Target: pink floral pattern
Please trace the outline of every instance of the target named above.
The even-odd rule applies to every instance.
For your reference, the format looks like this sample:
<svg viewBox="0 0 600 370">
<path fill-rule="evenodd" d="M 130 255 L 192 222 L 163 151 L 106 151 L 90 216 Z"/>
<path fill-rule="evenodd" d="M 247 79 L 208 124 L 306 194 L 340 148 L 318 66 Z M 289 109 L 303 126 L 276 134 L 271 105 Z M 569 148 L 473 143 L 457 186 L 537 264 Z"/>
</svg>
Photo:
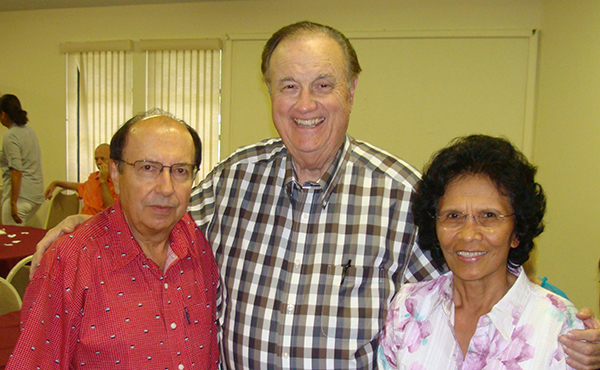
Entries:
<svg viewBox="0 0 600 370">
<path fill-rule="evenodd" d="M 566 364 L 564 351 L 557 341 L 558 336 L 572 329 L 583 328 L 583 324 L 575 317 L 576 309 L 570 302 L 530 282 L 519 268 L 517 281 L 509 291 L 493 308 L 488 314 L 480 317 L 476 331 L 471 340 L 465 357 L 455 339 L 453 325 L 452 274 L 450 273 L 432 281 L 405 285 L 394 299 L 389 309 L 385 329 L 380 338 L 378 360 L 380 369 L 423 370 L 427 369 L 446 370 L 505 370 L 572 369 Z"/>
<path fill-rule="evenodd" d="M 412 353 L 418 350 L 423 340 L 431 334 L 432 326 L 429 320 L 425 319 L 421 321 L 415 316 L 416 312 L 415 313 L 416 302 L 414 298 L 408 298 L 405 302 L 406 309 L 410 316 L 402 320 L 400 323 L 399 329 L 407 334 L 403 339 L 404 339 L 400 345 L 400 349 L 408 348 L 408 352 Z"/>
</svg>

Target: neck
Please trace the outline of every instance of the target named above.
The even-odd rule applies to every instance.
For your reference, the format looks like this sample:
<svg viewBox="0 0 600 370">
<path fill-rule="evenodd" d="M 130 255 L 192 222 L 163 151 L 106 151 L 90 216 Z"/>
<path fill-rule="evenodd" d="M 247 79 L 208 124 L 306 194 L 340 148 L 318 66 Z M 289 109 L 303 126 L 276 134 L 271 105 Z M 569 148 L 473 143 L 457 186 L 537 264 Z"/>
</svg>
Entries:
<svg viewBox="0 0 600 370">
<path fill-rule="evenodd" d="M 302 184 L 309 181 L 316 182 L 325 174 L 336 158 L 337 152 L 332 156 L 326 159 L 316 158 L 296 157 L 292 156 L 293 160 L 293 165 L 299 182 Z"/>
<path fill-rule="evenodd" d="M 465 281 L 454 275 L 453 282 L 453 289 L 454 295 L 453 299 L 455 307 L 454 323 L 455 335 L 465 357 L 471 340 L 476 331 L 478 322 L 480 317 L 490 312 L 494 305 L 502 299 L 517 279 L 504 268 L 495 273 L 482 279 L 471 281 Z"/>
<path fill-rule="evenodd" d="M 319 180 L 325 172 L 326 170 L 319 168 L 312 169 L 308 168 L 303 168 L 297 165 L 295 165 L 296 174 L 300 183 L 303 184 L 307 182 L 315 182 Z"/>
<path fill-rule="evenodd" d="M 134 238 L 138 243 L 146 256 L 157 264 L 161 270 L 164 270 L 167 254 L 168 246 L 170 235 L 170 230 L 166 232 L 153 233 L 149 232 L 142 233 L 138 230 L 131 226 L 131 224 L 127 221 L 127 217 L 125 217 Z"/>
<path fill-rule="evenodd" d="M 502 270 L 495 279 L 485 279 L 473 281 L 465 281 L 454 275 L 453 285 L 455 309 L 472 313 L 476 317 L 489 313 L 494 305 L 499 302 L 512 286 L 517 278 L 506 270 Z"/>
</svg>

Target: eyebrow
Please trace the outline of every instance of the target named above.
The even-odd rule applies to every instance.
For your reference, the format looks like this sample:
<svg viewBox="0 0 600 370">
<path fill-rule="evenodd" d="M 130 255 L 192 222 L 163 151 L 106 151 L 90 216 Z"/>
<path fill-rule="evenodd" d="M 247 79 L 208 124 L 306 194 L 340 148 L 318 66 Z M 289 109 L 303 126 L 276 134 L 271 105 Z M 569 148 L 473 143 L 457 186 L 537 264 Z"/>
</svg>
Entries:
<svg viewBox="0 0 600 370">
<path fill-rule="evenodd" d="M 482 208 L 477 210 L 478 213 L 489 212 L 495 212 L 503 214 L 506 212 L 498 208 L 492 207 L 484 207 Z M 459 210 L 458 208 L 454 207 L 449 207 L 445 209 L 440 209 L 439 212 L 452 212 L 463 213 L 467 213 L 467 212 L 463 210 Z"/>
<path fill-rule="evenodd" d="M 296 81 L 295 79 L 290 76 L 286 76 L 288 77 L 284 77 L 278 80 L 278 82 L 283 82 Z"/>
<path fill-rule="evenodd" d="M 322 79 L 329 78 L 333 76 L 331 73 L 325 73 L 327 74 L 322 74 L 316 77 L 313 81 L 318 81 L 316 80 Z M 294 78 L 290 76 L 285 76 L 287 77 L 283 77 L 278 80 L 280 82 L 287 82 L 292 81 L 296 82 L 297 80 Z"/>
</svg>

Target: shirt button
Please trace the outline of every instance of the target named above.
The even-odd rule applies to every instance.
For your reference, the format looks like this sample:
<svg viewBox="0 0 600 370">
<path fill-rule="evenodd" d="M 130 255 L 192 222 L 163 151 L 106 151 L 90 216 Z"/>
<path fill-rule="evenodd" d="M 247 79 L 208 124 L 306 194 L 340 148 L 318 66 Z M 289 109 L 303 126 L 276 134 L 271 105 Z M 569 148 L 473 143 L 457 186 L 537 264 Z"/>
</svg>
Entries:
<svg viewBox="0 0 600 370">
<path fill-rule="evenodd" d="M 305 220 L 305 221 L 309 219 L 309 215 L 307 213 L 303 213 L 302 215 L 302 219 Z"/>
<path fill-rule="evenodd" d="M 176 323 L 172 323 L 171 326 L 172 329 L 175 329 L 177 327 Z"/>
<path fill-rule="evenodd" d="M 168 283 L 165 283 L 164 286 L 165 289 L 168 289 Z"/>
<path fill-rule="evenodd" d="M 294 312 L 294 305 L 292 304 L 288 304 L 287 309 L 288 313 L 291 314 Z"/>
<path fill-rule="evenodd" d="M 299 259 L 298 258 L 295 262 L 295 268 L 299 268 L 301 263 L 301 260 Z"/>
<path fill-rule="evenodd" d="M 184 365 L 183 364 L 179 364 L 178 368 L 179 370 L 183 370 L 184 369 Z"/>
<path fill-rule="evenodd" d="M 473 352 L 469 353 L 469 355 L 472 359 L 473 358 L 477 357 L 477 354 Z"/>
<path fill-rule="evenodd" d="M 287 359 L 289 356 L 289 354 L 287 353 L 283 353 L 283 358 Z"/>
</svg>

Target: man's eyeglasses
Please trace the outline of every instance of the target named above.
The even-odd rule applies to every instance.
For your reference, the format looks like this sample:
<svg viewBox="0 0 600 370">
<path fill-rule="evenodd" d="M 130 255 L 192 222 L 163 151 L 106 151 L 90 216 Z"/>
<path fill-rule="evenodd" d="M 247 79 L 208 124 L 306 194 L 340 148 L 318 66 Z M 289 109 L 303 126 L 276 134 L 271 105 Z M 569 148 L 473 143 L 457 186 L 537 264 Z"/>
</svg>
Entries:
<svg viewBox="0 0 600 370">
<path fill-rule="evenodd" d="M 134 167 L 134 171 L 137 176 L 150 179 L 157 179 L 162 172 L 164 168 L 169 168 L 172 179 L 178 182 L 186 182 L 195 177 L 197 170 L 192 164 L 180 163 L 169 166 L 166 166 L 159 162 L 148 161 L 144 160 L 139 160 L 132 163 L 122 160 L 118 160 L 118 161 Z"/>
<path fill-rule="evenodd" d="M 482 227 L 492 229 L 500 226 L 506 218 L 514 216 L 514 214 L 501 214 L 491 211 L 486 211 L 474 215 L 461 212 L 451 211 L 447 211 L 435 216 L 439 224 L 446 229 L 458 229 L 463 227 L 469 217 L 473 217 L 476 223 Z"/>
</svg>

